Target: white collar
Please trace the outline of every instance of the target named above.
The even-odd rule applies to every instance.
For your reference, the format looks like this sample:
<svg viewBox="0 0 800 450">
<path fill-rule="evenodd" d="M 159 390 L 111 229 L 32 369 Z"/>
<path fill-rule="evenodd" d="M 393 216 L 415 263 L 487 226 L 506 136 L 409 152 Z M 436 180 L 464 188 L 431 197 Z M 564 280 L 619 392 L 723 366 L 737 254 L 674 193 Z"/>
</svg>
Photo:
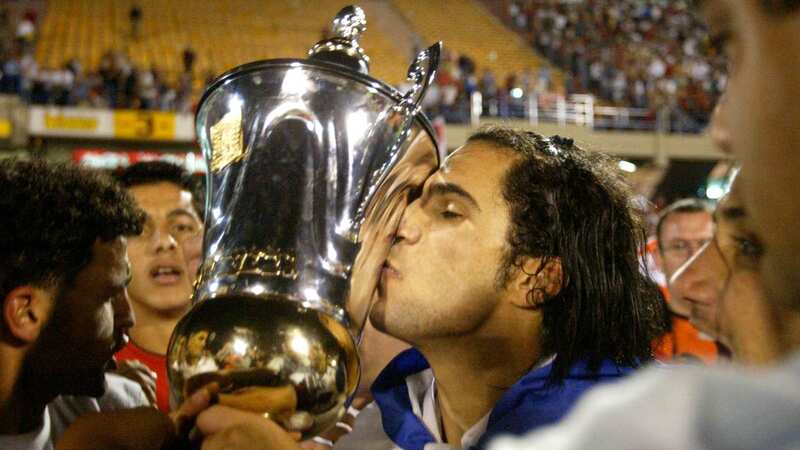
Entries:
<svg viewBox="0 0 800 450">
<path fill-rule="evenodd" d="M 405 378 L 413 413 L 420 418 L 438 443 L 443 443 L 440 415 L 437 405 L 436 399 L 435 378 L 430 368 Z M 492 408 L 489 412 L 462 434 L 461 448 L 468 448 L 475 446 L 487 427 Z M 541 360 L 532 370 L 541 368 L 553 362 L 555 354 Z"/>
<path fill-rule="evenodd" d="M 423 371 L 407 377 L 406 382 L 409 393 L 409 397 L 414 414 L 419 417 L 439 444 L 443 442 L 440 416 L 436 400 L 435 378 L 431 369 Z M 461 441 L 461 448 L 468 448 L 476 445 L 486 429 L 491 410 L 486 415 L 468 429 L 463 435 Z"/>
</svg>

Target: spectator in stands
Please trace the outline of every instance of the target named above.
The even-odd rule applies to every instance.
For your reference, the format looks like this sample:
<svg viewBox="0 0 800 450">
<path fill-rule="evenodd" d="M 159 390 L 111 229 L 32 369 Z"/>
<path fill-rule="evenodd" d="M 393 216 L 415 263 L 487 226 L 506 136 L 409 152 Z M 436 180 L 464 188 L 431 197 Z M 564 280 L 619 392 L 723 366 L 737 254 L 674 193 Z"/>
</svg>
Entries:
<svg viewBox="0 0 800 450">
<path fill-rule="evenodd" d="M 511 26 L 528 33 L 534 46 L 554 64 L 569 72 L 574 85 L 588 87 L 597 94 L 622 106 L 632 106 L 655 109 L 667 106 L 672 116 L 673 126 L 682 131 L 697 131 L 707 122 L 713 100 L 724 87 L 724 62 L 719 53 L 702 45 L 707 33 L 702 23 L 692 17 L 683 1 L 659 0 L 644 2 L 629 0 L 598 0 L 590 2 L 554 2 L 546 0 L 527 0 L 507 9 L 507 21 Z"/>
<path fill-rule="evenodd" d="M 141 36 L 141 31 L 142 11 L 139 5 L 135 4 L 130 8 L 129 13 L 130 35 L 133 40 L 139 40 Z"/>
<path fill-rule="evenodd" d="M 690 296 L 678 295 L 671 290 L 673 277 L 688 260 L 713 237 L 713 224 L 710 205 L 699 199 L 682 199 L 668 206 L 661 212 L 656 228 L 656 236 L 658 247 L 656 258 L 657 266 L 667 279 L 670 289 L 663 291 L 672 314 L 670 331 L 663 339 L 657 350 L 657 356 L 660 360 L 685 359 L 698 359 L 709 364 L 715 362 L 718 355 L 717 347 L 711 336 L 711 330 L 700 328 L 706 335 L 700 335 L 694 325 L 688 321 L 693 308 L 700 307 L 695 298 Z"/>
<path fill-rule="evenodd" d="M 9 57 L 4 60 L 0 60 L 2 62 L 2 66 L 0 66 L 0 93 L 18 95 L 22 94 L 23 81 L 22 69 L 16 48 L 9 46 L 11 48 Z"/>
<path fill-rule="evenodd" d="M 19 20 L 17 24 L 16 35 L 17 40 L 21 45 L 23 52 L 28 52 L 32 50 L 35 38 L 36 38 L 36 13 L 29 9 L 23 16 L 21 20 Z"/>
<path fill-rule="evenodd" d="M 140 360 L 156 373 L 156 390 L 158 406 L 162 411 L 169 411 L 169 398 L 166 368 L 166 351 L 173 328 L 190 307 L 192 288 L 196 273 L 191 272 L 186 258 L 188 252 L 195 253 L 201 242 L 196 238 L 202 235 L 202 222 L 199 216 L 198 199 L 188 174 L 179 167 L 167 162 L 156 161 L 136 164 L 126 169 L 119 178 L 146 214 L 143 235 L 129 238 L 128 251 L 132 272 L 132 278 L 129 290 L 132 305 L 137 318 L 137 324 L 130 330 L 131 340 L 116 356 L 122 360 Z"/>
<path fill-rule="evenodd" d="M 0 62 L 4 61 L 10 57 L 13 41 L 13 35 L 12 26 L 8 9 L 4 7 L 0 7 Z"/>
<path fill-rule="evenodd" d="M 138 389 L 138 399 L 116 389 L 126 384 L 106 376 L 114 351 L 122 346 L 133 320 L 126 292 L 131 271 L 126 256 L 126 238 L 142 232 L 142 214 L 130 197 L 108 179 L 75 167 L 8 159 L 0 162 L 0 206 L 6 212 L 0 219 L 0 297 L 4 311 L 0 323 L 0 362 L 3 368 L 0 380 L 0 448 L 27 449 L 48 449 L 78 415 L 103 408 L 123 408 L 139 406 L 146 402 Z M 108 381 L 112 383 L 111 395 L 99 401 L 92 399 L 106 393 Z"/>
<path fill-rule="evenodd" d="M 182 54 L 183 71 L 186 73 L 192 73 L 194 68 L 194 64 L 196 59 L 196 53 L 191 46 L 186 46 L 183 51 Z"/>
</svg>

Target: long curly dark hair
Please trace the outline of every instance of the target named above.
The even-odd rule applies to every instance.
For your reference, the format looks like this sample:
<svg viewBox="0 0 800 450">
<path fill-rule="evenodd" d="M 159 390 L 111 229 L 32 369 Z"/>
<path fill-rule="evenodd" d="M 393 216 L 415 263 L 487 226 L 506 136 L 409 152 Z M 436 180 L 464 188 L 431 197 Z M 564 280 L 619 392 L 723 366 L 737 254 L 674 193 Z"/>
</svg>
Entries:
<svg viewBox="0 0 800 450">
<path fill-rule="evenodd" d="M 4 298 L 14 287 L 28 284 L 45 287 L 62 287 L 70 284 L 81 270 L 90 262 L 93 243 L 98 239 L 108 241 L 120 236 L 141 234 L 144 215 L 131 198 L 118 184 L 102 174 L 67 164 L 51 164 L 40 160 L 28 161 L 5 159 L 0 162 L 0 210 L 4 211 L 0 218 L 0 298 Z"/>
<path fill-rule="evenodd" d="M 652 344 L 665 330 L 663 302 L 659 289 L 643 271 L 642 253 L 646 238 L 642 219 L 633 206 L 633 196 L 611 157 L 598 152 L 587 152 L 576 146 L 572 140 L 556 136 L 549 139 L 535 133 L 499 127 L 482 130 L 471 136 L 469 142 L 481 141 L 511 151 L 520 156 L 506 174 L 502 193 L 510 210 L 510 227 L 504 265 L 498 273 L 498 283 L 505 284 L 524 256 L 543 258 L 543 268 L 550 258 L 559 258 L 562 268 L 563 278 L 560 292 L 543 304 L 543 340 L 545 352 L 556 355 L 550 381 L 559 383 L 578 360 L 585 360 L 592 371 L 605 359 L 612 359 L 621 365 L 636 366 L 652 359 Z"/>
</svg>

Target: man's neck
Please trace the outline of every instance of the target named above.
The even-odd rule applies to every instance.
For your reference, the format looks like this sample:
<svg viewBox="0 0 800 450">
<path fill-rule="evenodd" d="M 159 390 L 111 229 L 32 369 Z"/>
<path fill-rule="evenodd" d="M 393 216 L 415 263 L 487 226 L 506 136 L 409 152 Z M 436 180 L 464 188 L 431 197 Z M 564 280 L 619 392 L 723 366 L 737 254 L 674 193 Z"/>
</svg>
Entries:
<svg viewBox="0 0 800 450">
<path fill-rule="evenodd" d="M 34 430 L 41 425 L 46 405 L 55 398 L 44 386 L 40 386 L 41 389 L 35 389 L 30 386 L 26 387 L 22 375 L 22 359 L 14 357 L 4 350 L 0 355 L 3 362 L 3 369 L 0 373 L 0 434 L 14 435 L 26 433 Z"/>
<path fill-rule="evenodd" d="M 130 331 L 131 338 L 137 346 L 151 353 L 162 355 L 166 354 L 170 337 L 177 323 L 185 312 L 173 314 L 164 314 L 147 310 L 135 309 L 136 324 Z"/>
<path fill-rule="evenodd" d="M 506 391 L 534 367 L 541 357 L 541 351 L 538 327 L 518 326 L 516 332 L 506 331 L 502 337 L 495 333 L 492 338 L 472 337 L 458 337 L 451 340 L 423 344 L 419 347 L 431 366 L 436 380 L 436 392 L 437 406 L 442 419 L 443 437 L 450 446 L 460 447 L 463 434 L 488 414 Z M 520 332 L 521 327 L 526 331 Z"/>
</svg>

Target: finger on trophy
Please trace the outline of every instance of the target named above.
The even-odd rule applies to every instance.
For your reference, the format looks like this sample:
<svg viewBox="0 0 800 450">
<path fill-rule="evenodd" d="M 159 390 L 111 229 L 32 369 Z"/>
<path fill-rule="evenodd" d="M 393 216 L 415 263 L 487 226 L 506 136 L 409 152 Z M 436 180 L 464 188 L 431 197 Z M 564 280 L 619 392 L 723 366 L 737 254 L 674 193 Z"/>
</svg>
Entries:
<svg viewBox="0 0 800 450">
<path fill-rule="evenodd" d="M 185 401 L 176 409 L 169 413 L 169 417 L 173 423 L 175 432 L 175 439 L 170 448 L 178 449 L 189 448 L 195 448 L 194 443 L 198 442 L 200 437 L 195 426 L 196 417 L 203 411 L 213 404 L 219 389 L 219 383 L 213 382 L 194 390 L 191 396 L 187 396 Z"/>
<path fill-rule="evenodd" d="M 301 417 L 295 417 L 298 400 L 294 386 L 285 385 L 276 387 L 252 386 L 229 393 L 219 393 L 217 402 L 222 405 L 237 409 L 261 414 L 281 424 L 291 425 L 291 430 L 300 431 L 310 428 L 313 424 L 313 418 L 310 424 Z"/>
</svg>

